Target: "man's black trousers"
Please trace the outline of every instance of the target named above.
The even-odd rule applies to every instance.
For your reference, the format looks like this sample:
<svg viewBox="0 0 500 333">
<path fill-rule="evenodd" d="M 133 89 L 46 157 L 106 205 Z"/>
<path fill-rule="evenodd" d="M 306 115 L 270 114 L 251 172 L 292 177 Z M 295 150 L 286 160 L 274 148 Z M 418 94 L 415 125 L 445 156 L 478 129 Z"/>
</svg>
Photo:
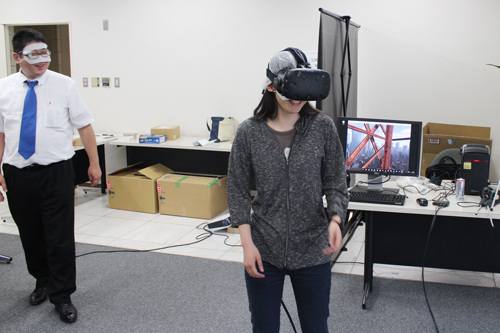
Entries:
<svg viewBox="0 0 500 333">
<path fill-rule="evenodd" d="M 76 276 L 74 226 L 74 171 L 71 159 L 44 166 L 34 165 L 22 169 L 6 164 L 3 167 L 7 188 L 7 198 L 11 214 L 18 227 L 22 244 L 24 249 L 28 271 L 36 280 L 36 287 L 46 287 L 51 303 L 71 302 L 70 296 L 76 289 Z"/>
</svg>

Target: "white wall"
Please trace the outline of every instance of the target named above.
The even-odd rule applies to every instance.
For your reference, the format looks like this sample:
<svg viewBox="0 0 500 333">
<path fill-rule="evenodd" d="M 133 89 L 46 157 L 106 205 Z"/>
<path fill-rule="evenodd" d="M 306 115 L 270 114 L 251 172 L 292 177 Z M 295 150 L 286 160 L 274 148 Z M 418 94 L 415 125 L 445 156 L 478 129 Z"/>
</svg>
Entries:
<svg viewBox="0 0 500 333">
<path fill-rule="evenodd" d="M 143 0 L 26 0 L 21 2 L 0 0 L 0 24 L 70 23 L 72 74 L 94 115 L 96 132 L 148 132 L 151 126 L 177 124 L 181 126 L 181 135 L 206 137 L 205 119 L 212 115 L 234 116 L 241 121 L 250 116 L 258 101 L 268 59 L 275 52 L 288 46 L 309 50 L 317 49 L 320 7 L 341 15 L 350 15 L 353 21 L 361 25 L 359 36 L 359 70 L 358 115 L 368 117 L 406 119 L 468 125 L 491 126 L 494 145 L 491 180 L 498 180 L 500 165 L 500 127 L 496 126 L 500 109 L 500 70 L 484 64 L 489 63 L 500 64 L 500 45 L 498 41 L 500 0 L 329 0 L 217 0 L 165 1 Z M 82 88 L 82 77 L 121 77 L 121 88 Z M 0 77 L 6 74 L 4 55 L 0 53 Z M 103 22 L 109 19 L 109 31 L 103 31 Z"/>
</svg>

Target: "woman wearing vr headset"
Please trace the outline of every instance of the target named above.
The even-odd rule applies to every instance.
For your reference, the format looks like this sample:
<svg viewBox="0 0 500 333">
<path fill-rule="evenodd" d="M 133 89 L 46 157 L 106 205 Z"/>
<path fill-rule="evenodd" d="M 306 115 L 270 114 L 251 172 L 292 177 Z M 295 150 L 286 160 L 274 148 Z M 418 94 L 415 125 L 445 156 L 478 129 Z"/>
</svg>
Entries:
<svg viewBox="0 0 500 333">
<path fill-rule="evenodd" d="M 341 227 L 347 211 L 348 197 L 344 159 L 336 128 L 331 118 L 311 106 L 306 100 L 321 99 L 311 95 L 310 87 L 301 87 L 292 94 L 285 83 L 285 78 L 303 75 L 325 75 L 321 71 L 301 69 L 309 67 L 306 56 L 299 49 L 289 48 L 274 55 L 268 65 L 268 78 L 263 96 L 252 117 L 239 126 L 230 154 L 228 176 L 228 201 L 232 224 L 239 228 L 244 254 L 245 277 L 254 332 L 279 332 L 280 322 L 280 309 L 285 275 L 290 276 L 296 300 L 302 332 L 328 332 L 328 324 L 331 277 L 331 255 L 340 250 L 342 243 Z M 252 201 L 250 192 L 254 183 L 258 193 Z M 323 208 L 323 195 L 326 195 L 327 209 Z"/>
</svg>

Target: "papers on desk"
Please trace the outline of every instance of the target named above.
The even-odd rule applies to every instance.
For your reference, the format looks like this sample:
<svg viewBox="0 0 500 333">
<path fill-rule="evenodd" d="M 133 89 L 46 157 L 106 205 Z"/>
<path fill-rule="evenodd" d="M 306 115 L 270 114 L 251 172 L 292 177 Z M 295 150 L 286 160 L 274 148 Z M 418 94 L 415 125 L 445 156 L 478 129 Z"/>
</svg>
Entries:
<svg viewBox="0 0 500 333">
<path fill-rule="evenodd" d="M 118 137 L 116 141 L 121 142 L 130 142 L 135 138 L 132 136 L 125 136 L 123 137 Z"/>
<path fill-rule="evenodd" d="M 219 143 L 213 142 L 215 141 L 210 141 L 206 139 L 201 139 L 193 142 L 193 145 L 196 146 L 200 146 L 200 145 L 204 147 L 215 147 L 219 146 Z"/>
</svg>

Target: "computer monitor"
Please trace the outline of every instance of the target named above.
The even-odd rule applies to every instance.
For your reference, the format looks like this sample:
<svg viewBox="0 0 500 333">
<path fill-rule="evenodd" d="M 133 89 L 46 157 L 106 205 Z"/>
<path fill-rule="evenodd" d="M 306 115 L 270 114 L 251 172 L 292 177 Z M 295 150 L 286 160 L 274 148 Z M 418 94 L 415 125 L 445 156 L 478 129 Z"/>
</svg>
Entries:
<svg viewBox="0 0 500 333">
<path fill-rule="evenodd" d="M 419 176 L 419 169 L 421 153 L 422 122 L 401 120 L 392 120 L 346 117 L 339 117 L 337 126 L 340 139 L 343 147 L 346 164 L 346 171 L 349 173 L 368 174 L 368 186 L 357 186 L 352 190 L 361 191 L 384 191 L 381 176 L 386 175 L 409 176 Z"/>
</svg>

